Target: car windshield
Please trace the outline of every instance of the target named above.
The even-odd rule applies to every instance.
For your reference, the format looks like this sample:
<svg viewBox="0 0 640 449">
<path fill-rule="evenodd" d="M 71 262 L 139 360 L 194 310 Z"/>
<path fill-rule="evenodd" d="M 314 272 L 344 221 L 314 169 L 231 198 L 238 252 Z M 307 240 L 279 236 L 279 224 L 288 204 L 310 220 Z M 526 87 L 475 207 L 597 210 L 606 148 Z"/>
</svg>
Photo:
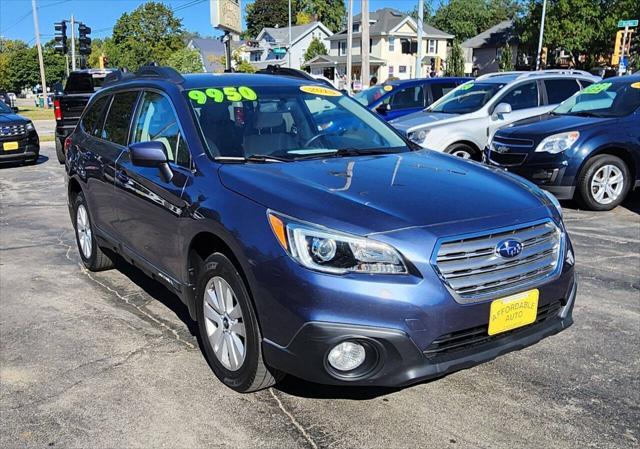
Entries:
<svg viewBox="0 0 640 449">
<path fill-rule="evenodd" d="M 336 90 L 317 85 L 294 86 L 224 86 L 187 90 L 185 94 L 195 113 L 207 148 L 213 157 L 234 158 L 247 158 L 266 157 L 286 161 L 318 157 L 409 151 L 404 140 L 376 116 Z"/>
<path fill-rule="evenodd" d="M 2 101 L 0 99 L 0 113 L 13 113 L 12 109 L 6 104 Z"/>
<path fill-rule="evenodd" d="M 640 107 L 640 81 L 619 80 L 617 81 L 605 81 L 593 84 L 575 94 L 560 105 L 553 112 L 554 114 L 565 115 L 592 116 L 595 117 L 622 117 L 630 114 Z"/>
<path fill-rule="evenodd" d="M 435 112 L 453 114 L 464 114 L 474 112 L 484 106 L 504 85 L 500 83 L 480 83 L 471 81 L 461 85 L 444 96 L 427 109 L 428 112 Z"/>
<path fill-rule="evenodd" d="M 359 102 L 365 106 L 368 106 L 380 98 L 386 93 L 385 88 L 391 90 L 391 86 L 374 86 L 360 92 L 354 95 L 354 98 Z"/>
</svg>

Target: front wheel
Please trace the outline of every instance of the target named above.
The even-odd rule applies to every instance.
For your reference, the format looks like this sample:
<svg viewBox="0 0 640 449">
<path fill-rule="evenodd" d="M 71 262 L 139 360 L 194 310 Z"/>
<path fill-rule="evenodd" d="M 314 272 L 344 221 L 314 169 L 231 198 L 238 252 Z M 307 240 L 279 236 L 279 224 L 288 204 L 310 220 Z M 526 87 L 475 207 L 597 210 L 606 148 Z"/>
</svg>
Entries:
<svg viewBox="0 0 640 449">
<path fill-rule="evenodd" d="M 244 282 L 232 262 L 223 253 L 214 253 L 205 260 L 199 270 L 196 299 L 198 303 L 197 318 L 201 344 L 207 359 L 215 375 L 227 386 L 239 392 L 251 392 L 266 388 L 276 383 L 278 374 L 267 367 L 262 356 L 261 343 L 262 339 L 254 309 Z"/>
<path fill-rule="evenodd" d="M 630 175 L 629 170 L 624 161 L 617 157 L 612 155 L 605 154 L 596 156 L 589 160 L 583 169 L 578 179 L 577 188 L 577 195 L 580 202 L 586 209 L 597 211 L 605 211 L 610 210 L 618 206 L 624 199 L 630 187 Z"/>
<path fill-rule="evenodd" d="M 462 143 L 457 143 L 451 145 L 445 149 L 445 153 L 446 153 L 465 159 L 469 159 L 479 161 L 480 159 L 480 155 L 478 151 L 477 151 L 469 145 Z"/>
</svg>

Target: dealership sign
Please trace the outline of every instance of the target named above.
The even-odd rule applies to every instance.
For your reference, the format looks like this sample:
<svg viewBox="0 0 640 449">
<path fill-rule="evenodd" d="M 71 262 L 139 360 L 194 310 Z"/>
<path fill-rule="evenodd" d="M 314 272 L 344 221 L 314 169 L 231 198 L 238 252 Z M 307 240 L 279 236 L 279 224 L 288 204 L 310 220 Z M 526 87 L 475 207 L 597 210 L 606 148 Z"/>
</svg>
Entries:
<svg viewBox="0 0 640 449">
<path fill-rule="evenodd" d="M 210 0 L 211 22 L 214 28 L 217 28 L 222 30 L 239 34 L 242 32 L 241 13 L 241 9 L 240 0 Z"/>
</svg>

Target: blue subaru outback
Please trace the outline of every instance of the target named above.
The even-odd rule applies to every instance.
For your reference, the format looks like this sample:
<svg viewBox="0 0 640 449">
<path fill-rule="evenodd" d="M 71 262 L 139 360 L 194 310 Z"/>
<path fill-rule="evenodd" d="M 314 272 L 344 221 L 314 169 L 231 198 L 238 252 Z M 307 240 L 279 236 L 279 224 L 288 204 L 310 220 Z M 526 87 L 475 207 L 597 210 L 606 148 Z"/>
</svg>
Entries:
<svg viewBox="0 0 640 449">
<path fill-rule="evenodd" d="M 134 264 L 180 297 L 198 324 L 200 345 L 216 377 L 236 391 L 252 391 L 272 385 L 285 373 L 325 384 L 402 386 L 462 369 L 533 344 L 570 326 L 576 289 L 573 252 L 557 201 L 532 184 L 509 173 L 436 152 L 418 149 L 358 102 L 326 86 L 286 76 L 229 74 L 180 75 L 167 67 L 145 67 L 135 74 L 114 73 L 89 103 L 78 126 L 65 142 L 69 207 L 81 259 L 88 270 L 110 269 L 115 254 Z M 328 125 L 337 116 L 349 117 L 341 124 Z"/>
</svg>

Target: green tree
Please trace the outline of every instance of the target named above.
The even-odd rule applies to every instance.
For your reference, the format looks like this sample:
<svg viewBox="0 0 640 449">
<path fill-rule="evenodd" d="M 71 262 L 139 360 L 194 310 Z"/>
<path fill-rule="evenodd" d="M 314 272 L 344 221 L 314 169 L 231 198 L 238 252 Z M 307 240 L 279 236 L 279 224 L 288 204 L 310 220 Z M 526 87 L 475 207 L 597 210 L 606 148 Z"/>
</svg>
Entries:
<svg viewBox="0 0 640 449">
<path fill-rule="evenodd" d="M 184 31 L 181 20 L 175 17 L 172 11 L 164 4 L 151 1 L 140 6 L 130 13 L 123 13 L 113 28 L 112 42 L 116 49 L 113 53 L 108 55 L 112 65 L 128 68 L 134 70 L 147 63 L 154 61 L 164 65 L 173 53 L 185 47 L 183 37 Z"/>
<path fill-rule="evenodd" d="M 252 38 L 256 37 L 264 27 L 274 27 L 276 26 L 283 27 L 288 25 L 288 0 L 256 0 L 252 3 L 248 3 L 245 8 L 246 16 L 247 35 Z M 292 0 L 292 20 L 295 20 L 298 9 L 296 0 Z"/>
<path fill-rule="evenodd" d="M 171 55 L 167 61 L 167 65 L 182 73 L 201 73 L 204 71 L 199 52 L 193 49 L 185 47 Z"/>
<path fill-rule="evenodd" d="M 296 15 L 295 22 L 296 25 L 302 25 L 307 24 L 313 21 L 314 17 L 312 15 L 307 13 L 303 11 L 299 11 Z"/>
<path fill-rule="evenodd" d="M 299 0 L 299 9 L 303 11 L 321 22 L 333 32 L 337 32 L 341 30 L 346 16 L 346 10 L 344 0 Z"/>
<path fill-rule="evenodd" d="M 461 41 L 466 40 L 505 20 L 511 19 L 515 18 L 521 8 L 517 0 L 451 0 L 447 3 L 442 5 L 436 12 L 431 21 L 435 27 L 454 35 Z"/>
<path fill-rule="evenodd" d="M 425 22 L 430 22 L 433 15 L 433 5 L 432 0 L 424 0 L 424 7 L 423 16 Z M 418 20 L 418 4 L 413 9 L 413 10 L 407 13 L 414 19 Z"/>
<path fill-rule="evenodd" d="M 499 71 L 511 71 L 514 69 L 512 57 L 512 50 L 510 44 L 506 43 L 501 50 L 500 56 L 498 60 Z"/>
<path fill-rule="evenodd" d="M 310 60 L 319 55 L 327 55 L 328 53 L 326 46 L 322 42 L 322 41 L 317 38 L 313 38 L 311 42 L 304 55 L 304 62 L 310 61 Z"/>
<path fill-rule="evenodd" d="M 0 89 L 11 91 L 15 91 L 11 81 L 13 65 L 12 66 L 12 61 L 14 53 L 20 51 L 28 49 L 28 45 L 24 42 L 20 40 L 13 40 L 0 38 Z"/>
<path fill-rule="evenodd" d="M 465 65 L 463 51 L 459 41 L 458 40 L 454 40 L 447 62 L 446 69 L 446 76 L 455 76 L 457 77 L 464 76 L 464 69 Z"/>
</svg>

